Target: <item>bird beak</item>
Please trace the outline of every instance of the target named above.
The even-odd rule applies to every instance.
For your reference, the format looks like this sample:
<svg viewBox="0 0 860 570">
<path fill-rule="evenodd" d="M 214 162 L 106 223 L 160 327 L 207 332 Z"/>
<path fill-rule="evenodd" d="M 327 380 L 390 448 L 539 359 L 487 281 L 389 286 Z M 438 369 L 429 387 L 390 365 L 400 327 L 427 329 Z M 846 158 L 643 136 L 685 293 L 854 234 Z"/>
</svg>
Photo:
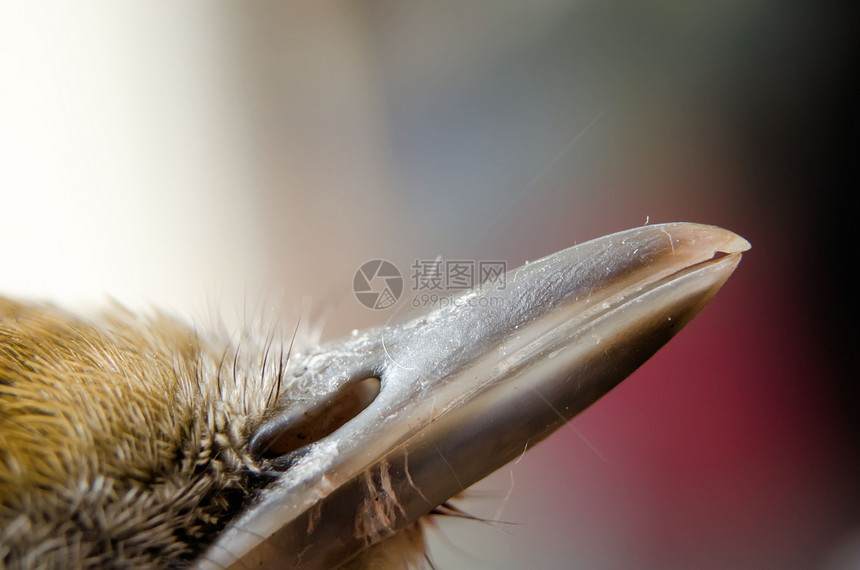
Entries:
<svg viewBox="0 0 860 570">
<path fill-rule="evenodd" d="M 434 307 L 291 358 L 280 398 L 292 402 L 287 411 L 260 427 L 251 442 L 252 451 L 275 456 L 271 462 L 281 470 L 276 480 L 247 511 L 234 520 L 197 564 L 205 568 L 330 568 L 398 531 L 533 446 L 613 388 L 652 355 L 700 311 L 733 272 L 750 243 L 731 232 L 712 226 L 678 223 L 642 227 L 586 242 L 506 273 L 505 279 L 446 298 Z M 309 420 L 324 417 L 331 429 L 309 436 Z M 316 439 L 300 447 L 294 440 Z"/>
</svg>

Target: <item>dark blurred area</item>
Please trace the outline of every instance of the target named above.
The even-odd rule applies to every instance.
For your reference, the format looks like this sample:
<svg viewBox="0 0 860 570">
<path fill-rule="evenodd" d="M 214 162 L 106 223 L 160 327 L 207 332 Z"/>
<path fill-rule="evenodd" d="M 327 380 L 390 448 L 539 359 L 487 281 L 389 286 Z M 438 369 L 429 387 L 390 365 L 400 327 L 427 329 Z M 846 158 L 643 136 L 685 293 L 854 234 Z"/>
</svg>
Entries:
<svg viewBox="0 0 860 570">
<path fill-rule="evenodd" d="M 133 207 L 115 206 L 103 219 L 123 221 L 118 235 L 156 248 L 140 262 L 137 246 L 106 250 L 103 239 L 71 250 L 58 247 L 75 232 L 65 229 L 39 249 L 14 244 L 20 228 L 1 235 L 12 259 L 39 259 L 38 267 L 88 267 L 79 256 L 88 255 L 135 284 L 167 299 L 194 265 L 184 260 L 210 248 L 222 275 L 245 277 L 250 270 L 236 260 L 260 254 L 264 272 L 294 299 L 311 294 L 302 318 L 324 322 L 326 338 L 387 320 L 392 313 L 368 310 L 356 302 L 351 289 L 354 270 L 367 259 L 388 258 L 406 273 L 415 259 L 507 260 L 509 268 L 591 238 L 648 223 L 690 221 L 721 225 L 747 238 L 753 246 L 730 281 L 698 318 L 639 372 L 553 437 L 465 494 L 461 508 L 492 521 L 440 520 L 429 552 L 436 568 L 860 568 L 860 389 L 855 357 L 858 337 L 856 217 L 858 213 L 858 27 L 853 3 L 776 1 L 628 2 L 470 0 L 466 2 L 365 1 L 113 7 L 57 16 L 36 9 L 25 18 L 6 6 L 5 23 L 46 48 L 43 60 L 8 39 L 2 50 L 11 92 L 25 94 L 6 103 L 9 168 L 22 163 L 20 135 L 44 119 L 47 138 L 61 136 L 55 148 L 34 137 L 33 150 L 49 166 L 76 147 L 96 148 L 79 188 L 106 188 L 68 227 L 98 227 L 95 205 L 140 187 Z M 32 92 L 67 102 L 84 101 L 81 124 L 123 125 L 97 128 L 92 143 L 57 113 L 21 109 Z M 40 169 L 27 168 L 3 191 L 12 226 L 31 215 L 28 207 L 9 207 L 14 188 L 39 195 Z M 57 200 L 48 199 L 26 227 L 36 227 Z M 58 223 L 38 225 L 40 233 L 63 228 L 65 210 L 57 210 Z M 125 174 L 103 172 L 127 161 Z"/>
</svg>

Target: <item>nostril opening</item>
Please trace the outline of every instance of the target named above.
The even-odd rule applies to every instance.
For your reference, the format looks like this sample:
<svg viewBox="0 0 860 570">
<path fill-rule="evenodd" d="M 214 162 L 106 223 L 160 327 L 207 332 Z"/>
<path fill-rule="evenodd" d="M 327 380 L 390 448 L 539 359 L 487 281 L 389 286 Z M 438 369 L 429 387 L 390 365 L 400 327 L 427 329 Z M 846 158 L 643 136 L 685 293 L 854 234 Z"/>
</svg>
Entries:
<svg viewBox="0 0 860 570">
<path fill-rule="evenodd" d="M 350 384 L 334 394 L 324 403 L 296 417 L 279 418 L 269 422 L 259 428 L 252 438 L 250 444 L 250 453 L 259 458 L 272 459 L 297 450 L 332 434 L 370 405 L 380 392 L 380 379 L 373 376 Z"/>
</svg>

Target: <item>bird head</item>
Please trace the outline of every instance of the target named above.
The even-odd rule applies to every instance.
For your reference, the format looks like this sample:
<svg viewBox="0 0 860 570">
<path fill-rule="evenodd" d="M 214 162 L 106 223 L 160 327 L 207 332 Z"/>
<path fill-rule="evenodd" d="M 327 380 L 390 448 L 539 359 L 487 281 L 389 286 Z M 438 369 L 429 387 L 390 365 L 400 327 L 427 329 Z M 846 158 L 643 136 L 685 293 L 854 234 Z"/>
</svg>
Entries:
<svg viewBox="0 0 860 570">
<path fill-rule="evenodd" d="M 245 335 L 240 343 L 223 334 L 199 332 L 165 316 L 142 318 L 118 308 L 88 320 L 49 306 L 0 300 L 0 559 L 2 566 L 34 568 L 74 567 L 327 568 L 380 555 L 386 545 L 396 544 L 398 566 L 424 556 L 419 519 L 545 437 L 610 390 L 661 347 L 704 306 L 728 278 L 750 244 L 729 231 L 695 224 L 664 224 L 635 229 L 584 243 L 507 273 L 503 286 L 484 286 L 449 297 L 440 304 L 321 346 L 293 346 L 289 335 Z"/>
</svg>

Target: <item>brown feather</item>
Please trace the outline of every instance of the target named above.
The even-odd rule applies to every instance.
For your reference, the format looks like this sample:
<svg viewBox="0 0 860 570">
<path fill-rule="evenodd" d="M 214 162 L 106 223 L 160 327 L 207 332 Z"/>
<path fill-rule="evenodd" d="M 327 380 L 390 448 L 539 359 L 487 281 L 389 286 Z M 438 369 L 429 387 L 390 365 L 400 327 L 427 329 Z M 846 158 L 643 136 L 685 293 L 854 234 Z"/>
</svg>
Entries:
<svg viewBox="0 0 860 570">
<path fill-rule="evenodd" d="M 51 307 L 24 304 L 0 299 L 0 560 L 4 566 L 26 568 L 172 566 L 192 558 L 239 506 L 255 475 L 255 461 L 245 453 L 250 425 L 264 414 L 266 394 L 251 390 L 247 395 L 241 378 L 220 379 L 230 385 L 223 395 L 214 389 L 211 372 L 218 352 L 181 324 L 162 316 L 144 320 L 118 309 L 92 323 Z M 242 396 L 246 397 L 249 413 L 239 413 Z"/>
</svg>

